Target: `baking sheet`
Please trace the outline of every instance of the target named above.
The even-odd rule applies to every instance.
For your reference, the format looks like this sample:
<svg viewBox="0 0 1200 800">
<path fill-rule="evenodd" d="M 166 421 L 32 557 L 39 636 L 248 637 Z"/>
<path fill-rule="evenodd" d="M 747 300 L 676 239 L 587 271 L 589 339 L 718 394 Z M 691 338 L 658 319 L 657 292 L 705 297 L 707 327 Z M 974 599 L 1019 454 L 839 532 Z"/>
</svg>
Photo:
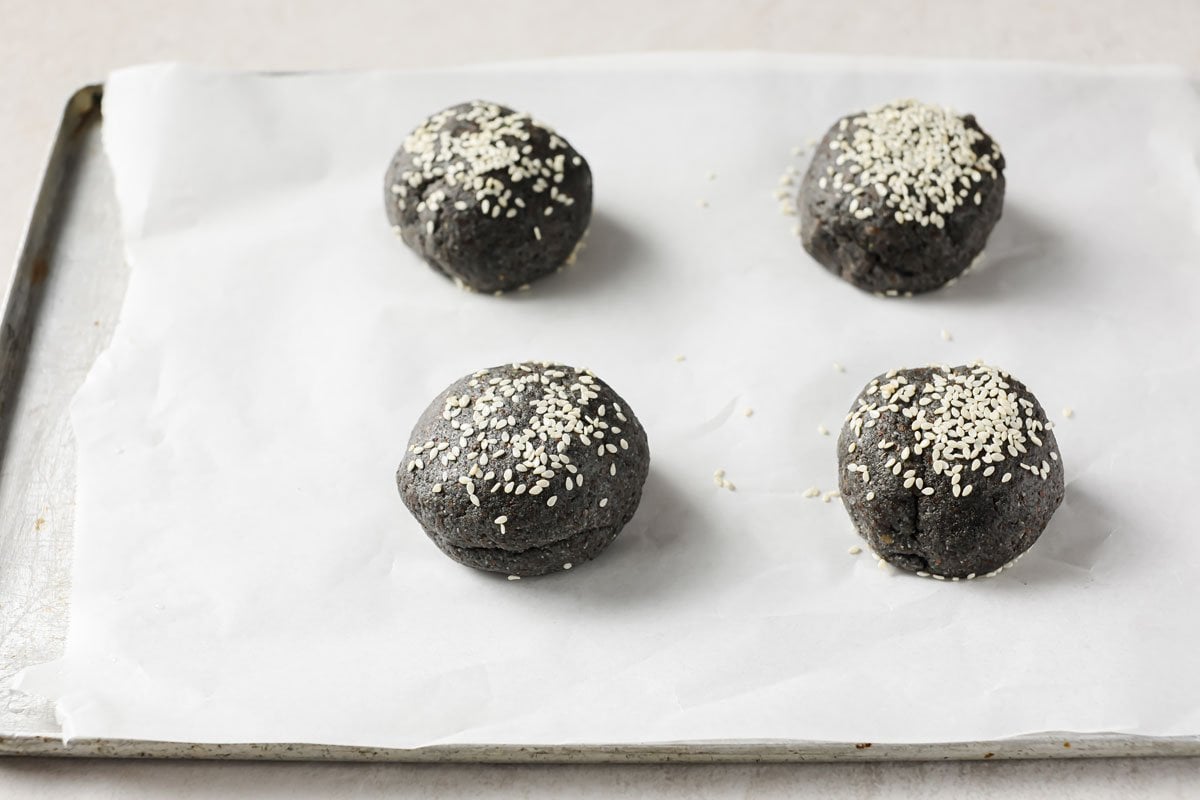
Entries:
<svg viewBox="0 0 1200 800">
<path fill-rule="evenodd" d="M 775 738 L 913 741 L 986 738 L 1053 729 L 1194 734 L 1196 705 L 1185 680 L 1197 666 L 1187 570 L 1198 561 L 1183 514 L 1187 471 L 1170 444 L 1196 432 L 1184 411 L 1166 402 L 1196 382 L 1188 310 L 1196 289 L 1196 88 L 1182 75 L 934 65 L 851 66 L 844 62 L 709 57 L 635 63 L 637 92 L 619 64 L 472 73 L 261 78 L 165 67 L 115 75 L 107 100 L 108 132 L 133 273 L 121 325 L 74 407 L 81 454 L 72 627 L 64 662 L 25 681 L 58 697 L 66 734 L 209 741 L 302 741 L 409 746 L 432 742 L 589 742 Z M 569 575 L 513 584 L 453 567 L 426 543 L 394 497 L 390 476 L 412 418 L 453 376 L 488 363 L 540 355 L 591 365 L 623 392 L 649 427 L 655 462 L 642 511 L 604 558 Z M 799 497 L 807 485 L 834 485 L 832 442 L 815 433 L 818 422 L 833 428 L 862 381 L 889 366 L 982 356 L 1013 369 L 1053 408 L 1069 401 L 1080 413 L 1058 430 L 1071 485 L 1043 543 L 999 580 L 951 586 L 886 573 L 845 554 L 850 528 L 837 506 Z M 770 193 L 791 149 L 845 110 L 911 93 L 976 111 L 1010 158 L 1010 197 L 984 269 L 938 296 L 903 303 L 864 297 L 826 276 L 805 258 Z M 523 296 L 497 299 L 452 292 L 389 237 L 379 207 L 381 165 L 416 118 L 457 98 L 498 96 L 552 121 L 589 157 L 597 176 L 597 217 L 581 263 Z M 709 474 L 722 466 L 739 492 L 716 491 Z"/>
</svg>

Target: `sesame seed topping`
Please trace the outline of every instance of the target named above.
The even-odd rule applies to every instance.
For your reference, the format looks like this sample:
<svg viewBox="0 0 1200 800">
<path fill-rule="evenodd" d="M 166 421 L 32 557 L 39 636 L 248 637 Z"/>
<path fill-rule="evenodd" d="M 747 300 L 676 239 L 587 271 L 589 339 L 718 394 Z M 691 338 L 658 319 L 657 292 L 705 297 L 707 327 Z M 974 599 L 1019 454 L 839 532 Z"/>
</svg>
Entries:
<svg viewBox="0 0 1200 800">
<path fill-rule="evenodd" d="M 825 492 L 822 497 L 822 501 L 825 503 L 829 503 L 832 499 L 836 498 L 840 498 L 841 494 L 839 490 L 830 490 L 832 491 Z"/>
<path fill-rule="evenodd" d="M 476 204 L 481 214 L 497 219 L 516 219 L 526 204 L 522 197 L 513 197 L 514 189 L 528 181 L 534 192 L 546 198 L 543 214 L 548 215 L 556 204 L 570 206 L 576 201 L 559 187 L 564 179 L 566 165 L 563 153 L 555 156 L 535 155 L 531 141 L 548 139 L 549 149 L 568 149 L 568 145 L 549 128 L 533 120 L 529 115 L 482 101 L 475 101 L 446 109 L 428 118 L 407 137 L 401 152 L 407 158 L 406 165 L 392 191 L 401 210 L 405 209 L 405 197 L 411 193 L 423 199 L 417 207 L 418 213 L 435 212 L 451 200 L 445 195 L 452 190 L 460 194 L 452 205 L 457 211 L 464 211 Z M 583 165 L 582 158 L 574 153 L 570 161 L 575 168 Z M 432 234 L 432 220 L 426 220 L 426 232 Z M 429 187 L 445 186 L 431 193 Z"/>
<path fill-rule="evenodd" d="M 521 579 L 520 576 L 516 575 L 508 575 L 506 580 L 513 581 L 518 581 Z"/>
<path fill-rule="evenodd" d="M 872 381 L 857 401 L 857 406 L 847 417 L 847 426 L 859 440 L 884 411 L 902 416 L 915 441 L 886 462 L 894 475 L 904 475 L 903 486 L 927 496 L 934 493 L 915 469 L 905 469 L 907 460 L 929 451 L 928 462 L 933 474 L 947 476 L 953 497 L 968 497 L 973 491 L 973 483 L 996 474 L 996 464 L 1008 458 L 1018 458 L 1044 443 L 1038 434 L 1046 425 L 1035 417 L 1035 402 L 1018 395 L 1010 386 L 1008 374 L 979 362 L 966 367 L 940 367 L 931 371 L 923 384 L 913 383 L 895 371 Z M 1042 460 L 1040 466 L 1019 463 L 1019 467 L 1045 478 L 1049 475 L 1049 461 Z M 895 443 L 881 438 L 876 444 L 881 451 Z M 1011 474 L 1006 474 L 1001 483 L 1011 481 Z"/>
<path fill-rule="evenodd" d="M 849 548 L 847 552 L 851 555 L 859 555 L 862 551 L 861 547 L 854 545 Z"/>
<path fill-rule="evenodd" d="M 1064 417 L 1069 419 L 1073 418 L 1074 414 L 1074 410 L 1070 407 L 1064 407 L 1062 411 Z"/>
<path fill-rule="evenodd" d="M 822 424 L 817 426 L 817 431 L 820 435 L 827 436 L 831 434 L 828 428 Z"/>
<path fill-rule="evenodd" d="M 568 563 L 564 563 L 562 567 L 564 570 L 568 570 L 572 569 L 573 565 L 571 562 L 566 562 Z"/>
<path fill-rule="evenodd" d="M 964 204 L 966 191 L 998 176 L 997 164 L 1003 164 L 999 149 L 994 142 L 984 153 L 978 144 L 986 140 L 986 135 L 949 109 L 908 100 L 901 100 L 840 121 L 829 143 L 829 150 L 838 153 L 832 173 L 833 187 L 850 193 L 849 214 L 859 214 L 859 203 L 853 192 L 870 187 L 898 224 L 916 223 L 922 226 L 945 227 L 945 217 Z"/>
<path fill-rule="evenodd" d="M 602 406 L 591 407 L 601 395 L 590 372 L 547 362 L 515 363 L 501 375 L 485 369 L 473 375 L 466 394 L 450 394 L 444 400 L 441 417 L 449 422 L 458 440 L 425 442 L 411 446 L 409 451 L 440 457 L 444 482 L 433 485 L 432 493 L 443 493 L 446 486 L 462 489 L 473 507 L 481 507 L 480 493 L 490 484 L 490 495 L 502 490 L 508 495 L 548 496 L 547 507 L 556 505 L 555 481 L 563 481 L 568 492 L 584 481 L 573 461 L 579 447 L 588 447 L 592 437 L 602 438 L 609 426 Z M 616 476 L 619 451 L 615 445 L 601 446 L 600 456 L 609 458 L 608 475 Z M 509 518 L 503 514 L 493 519 L 503 534 Z M 421 458 L 410 461 L 410 471 L 423 467 Z"/>
<path fill-rule="evenodd" d="M 608 503 L 608 498 L 601 498 L 599 502 L 599 507 L 602 508 L 606 507 Z"/>
<path fill-rule="evenodd" d="M 746 418 L 753 416 L 754 412 L 753 408 L 748 407 L 743 410 L 743 416 L 748 417 Z"/>
<path fill-rule="evenodd" d="M 805 498 L 813 498 L 817 497 L 821 495 L 821 490 L 814 486 L 805 490 L 801 495 Z"/>
</svg>

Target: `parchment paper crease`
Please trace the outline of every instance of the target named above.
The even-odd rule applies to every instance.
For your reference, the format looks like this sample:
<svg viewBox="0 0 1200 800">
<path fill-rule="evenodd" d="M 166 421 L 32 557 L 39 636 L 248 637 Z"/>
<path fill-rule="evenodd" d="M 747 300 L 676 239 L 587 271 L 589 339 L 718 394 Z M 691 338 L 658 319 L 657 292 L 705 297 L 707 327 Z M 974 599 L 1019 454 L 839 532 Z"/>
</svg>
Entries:
<svg viewBox="0 0 1200 800">
<path fill-rule="evenodd" d="M 914 742 L 982 739 L 1051 730 L 1200 734 L 1200 623 L 1196 614 L 1200 532 L 1195 516 L 1200 265 L 1200 97 L 1195 80 L 1172 70 L 1100 71 L 1038 67 L 739 56 L 625 58 L 410 74 L 247 75 L 159 65 L 114 73 L 105 90 L 105 140 L 119 192 L 132 275 L 118 330 L 73 404 L 80 467 L 70 634 L 63 662 L 31 670 L 24 686 L 58 698 L 66 735 L 216 742 L 291 741 L 408 747 L 442 742 L 561 743 L 768 739 Z M 634 522 L 601 559 L 564 575 L 514 583 L 452 564 L 429 543 L 399 502 L 392 479 L 413 421 L 432 396 L 461 373 L 529 357 L 591 366 L 634 405 L 649 432 L 654 465 Z M 869 554 L 847 555 L 856 538 L 840 505 L 800 496 L 807 487 L 835 488 L 834 432 L 858 388 L 891 367 L 980 358 L 1009 369 L 1035 390 L 1054 418 L 1069 481 L 1066 499 L 1038 546 L 1013 569 L 992 580 L 950 585 L 879 569 Z M 951 289 L 908 301 L 868 297 L 828 275 L 806 256 L 772 193 L 798 146 L 845 112 L 908 95 L 974 112 L 1007 155 L 1009 196 L 983 265 Z M 501 298 L 459 292 L 403 247 L 384 221 L 382 175 L 394 148 L 426 113 L 478 96 L 528 109 L 560 130 L 592 163 L 596 216 L 579 263 L 527 292 Z M 714 469 L 725 468 L 736 493 L 713 486 Z"/>
</svg>

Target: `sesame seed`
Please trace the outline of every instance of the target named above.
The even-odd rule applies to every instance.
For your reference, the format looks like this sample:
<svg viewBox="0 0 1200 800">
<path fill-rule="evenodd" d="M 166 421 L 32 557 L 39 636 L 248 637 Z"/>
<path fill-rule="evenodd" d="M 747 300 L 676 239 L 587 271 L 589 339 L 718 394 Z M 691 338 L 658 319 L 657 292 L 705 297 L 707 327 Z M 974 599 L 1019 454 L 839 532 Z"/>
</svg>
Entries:
<svg viewBox="0 0 1200 800">
<path fill-rule="evenodd" d="M 572 569 L 573 565 L 571 562 L 567 562 L 562 565 L 563 570 L 568 570 Z"/>
<path fill-rule="evenodd" d="M 861 547 L 856 545 L 850 547 L 847 552 L 851 555 L 859 555 L 862 551 Z"/>
<path fill-rule="evenodd" d="M 512 581 L 518 581 L 521 579 L 520 576 L 516 575 L 511 575 L 511 574 L 507 576 L 507 580 Z"/>
<path fill-rule="evenodd" d="M 601 498 L 599 502 L 599 507 L 602 508 L 606 507 L 608 503 L 608 498 Z"/>
<path fill-rule="evenodd" d="M 805 498 L 813 498 L 817 497 L 821 495 L 821 490 L 814 486 L 805 490 L 801 495 Z"/>
<path fill-rule="evenodd" d="M 508 520 L 507 516 L 502 515 L 495 518 L 494 523 L 498 525 L 502 525 L 506 524 Z"/>
<path fill-rule="evenodd" d="M 1074 410 L 1070 407 L 1064 407 L 1062 411 L 1064 418 L 1071 419 L 1074 415 Z"/>
<path fill-rule="evenodd" d="M 817 426 L 817 431 L 820 435 L 827 436 L 831 434 L 828 428 L 822 424 Z"/>
<path fill-rule="evenodd" d="M 865 496 L 866 501 L 871 501 L 875 498 L 875 494 L 874 491 L 868 491 Z"/>
<path fill-rule="evenodd" d="M 743 410 L 743 416 L 747 418 L 753 416 L 754 412 L 753 408 L 748 407 Z"/>
<path fill-rule="evenodd" d="M 821 500 L 825 503 L 829 503 L 832 499 L 841 497 L 841 492 L 836 490 L 832 490 L 824 493 Z"/>
<path fill-rule="evenodd" d="M 921 490 L 922 495 L 929 496 L 934 494 L 934 489 L 931 487 L 926 487 Z"/>
<path fill-rule="evenodd" d="M 833 362 L 832 366 L 835 372 L 842 373 L 846 371 L 843 365 L 837 362 Z"/>
<path fill-rule="evenodd" d="M 534 226 L 533 229 L 534 235 L 536 240 L 541 241 L 542 237 L 540 229 L 538 226 Z"/>
<path fill-rule="evenodd" d="M 1002 476 L 1001 483 L 1008 483 L 1012 478 L 1012 473 L 1007 472 Z"/>
<path fill-rule="evenodd" d="M 952 334 L 946 329 L 941 329 L 941 337 L 943 340 L 948 342 L 953 340 Z"/>
</svg>

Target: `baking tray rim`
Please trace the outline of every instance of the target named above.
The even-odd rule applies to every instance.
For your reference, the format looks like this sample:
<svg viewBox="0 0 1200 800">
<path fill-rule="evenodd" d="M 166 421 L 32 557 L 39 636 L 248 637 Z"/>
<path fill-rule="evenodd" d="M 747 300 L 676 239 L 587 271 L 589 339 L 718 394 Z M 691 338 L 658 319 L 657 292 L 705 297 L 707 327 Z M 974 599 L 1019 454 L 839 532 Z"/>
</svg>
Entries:
<svg viewBox="0 0 1200 800">
<path fill-rule="evenodd" d="M 306 743 L 200 743 L 112 738 L 64 739 L 61 734 L 0 731 L 0 756 L 86 757 L 158 759 L 474 763 L 682 763 L 904 761 L 1140 757 L 1200 757 L 1200 735 L 1162 737 L 1114 733 L 1047 732 L 988 741 L 899 743 L 755 740 L 707 742 L 560 744 L 440 744 L 414 748 L 373 747 Z M 11 330 L 17 339 L 36 322 L 20 303 L 28 304 L 37 261 L 49 249 L 47 237 L 57 229 L 51 222 L 60 211 L 59 194 L 76 143 L 89 125 L 101 125 L 104 83 L 83 85 L 69 96 L 45 165 L 31 215 L 25 226 L 13 271 L 0 304 L 0 345 Z M 7 352 L 0 346 L 0 398 L 21 388 L 5 384 L 15 372 L 18 382 L 23 372 L 7 359 L 24 357 L 21 352 Z M 5 442 L 0 438 L 0 459 Z"/>
</svg>

